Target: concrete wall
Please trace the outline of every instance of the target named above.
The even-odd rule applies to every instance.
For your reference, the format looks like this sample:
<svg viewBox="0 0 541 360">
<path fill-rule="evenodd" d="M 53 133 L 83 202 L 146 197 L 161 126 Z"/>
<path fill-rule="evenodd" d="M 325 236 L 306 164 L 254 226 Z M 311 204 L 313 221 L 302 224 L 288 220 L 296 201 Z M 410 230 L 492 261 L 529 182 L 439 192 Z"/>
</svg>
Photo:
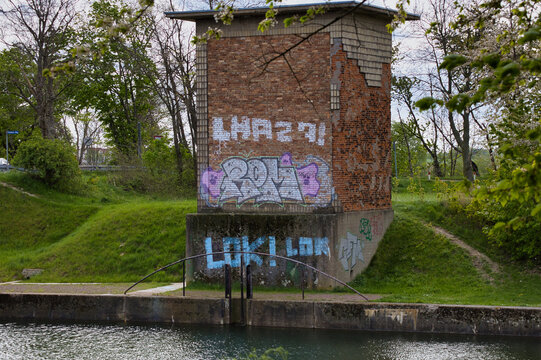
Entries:
<svg viewBox="0 0 541 360">
<path fill-rule="evenodd" d="M 53 321 L 138 322 L 161 322 L 184 323 L 219 324 L 229 323 L 229 304 L 225 299 L 158 297 L 136 297 L 116 295 L 80 295 L 28 294 L 0 294 L 0 320 L 21 320 L 28 321 L 32 320 Z"/>
<path fill-rule="evenodd" d="M 440 305 L 413 304 L 363 303 L 332 303 L 301 301 L 277 301 L 245 300 L 245 321 L 247 325 L 262 326 L 333 329 L 473 334 L 531 336 L 541 336 L 541 308 Z M 234 299 L 231 303 L 224 299 L 161 297 L 137 297 L 133 296 L 14 294 L 0 294 L 0 321 L 81 321 L 104 322 L 144 322 L 149 323 L 232 324 L 241 322 L 240 307 L 240 299 Z"/>
<path fill-rule="evenodd" d="M 375 210 L 371 211 L 330 214 L 191 214 L 187 216 L 187 256 L 223 251 L 253 251 L 280 255 L 304 262 L 345 282 L 353 280 L 357 274 L 367 267 L 393 217 L 393 210 Z M 244 255 L 244 263 L 252 265 L 254 282 L 263 285 L 299 286 L 300 267 L 284 260 L 254 255 Z M 236 255 L 209 255 L 189 263 L 189 268 L 193 279 L 206 281 L 223 282 L 224 264 L 229 264 L 234 268 L 239 268 L 242 254 Z M 335 282 L 315 272 L 307 271 L 305 278 L 310 286 L 321 288 L 336 286 Z"/>
<path fill-rule="evenodd" d="M 500 307 L 478 306 L 410 304 L 385 304 L 324 303 L 312 302 L 290 302 L 286 304 L 278 301 L 257 301 L 253 300 L 248 302 L 247 312 L 248 324 L 255 326 L 296 327 L 333 329 L 422 332 L 429 333 L 439 332 L 443 333 L 541 336 L 541 308 Z"/>
</svg>

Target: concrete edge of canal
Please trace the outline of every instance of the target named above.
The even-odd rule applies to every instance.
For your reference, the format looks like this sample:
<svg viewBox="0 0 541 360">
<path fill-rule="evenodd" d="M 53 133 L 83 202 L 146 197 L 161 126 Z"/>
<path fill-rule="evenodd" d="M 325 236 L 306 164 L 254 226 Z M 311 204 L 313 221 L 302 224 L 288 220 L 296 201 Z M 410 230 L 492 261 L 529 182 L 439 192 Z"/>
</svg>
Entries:
<svg viewBox="0 0 541 360">
<path fill-rule="evenodd" d="M 85 295 L 9 293 L 0 295 L 0 321 L 58 321 L 150 323 L 201 324 L 227 325 L 243 323 L 243 311 L 245 325 L 257 326 L 386 331 L 525 336 L 541 336 L 541 308 L 419 304 L 292 301 L 246 300 L 243 307 L 240 299 L 232 299 L 231 304 L 228 299 L 158 296 Z"/>
</svg>

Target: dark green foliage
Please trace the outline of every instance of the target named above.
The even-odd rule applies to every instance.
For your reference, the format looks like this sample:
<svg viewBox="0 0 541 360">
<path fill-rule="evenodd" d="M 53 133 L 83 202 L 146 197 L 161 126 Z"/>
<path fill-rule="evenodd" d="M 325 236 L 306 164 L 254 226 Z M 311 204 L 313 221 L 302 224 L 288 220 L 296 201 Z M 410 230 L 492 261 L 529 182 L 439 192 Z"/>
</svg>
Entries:
<svg viewBox="0 0 541 360">
<path fill-rule="evenodd" d="M 514 151 L 510 147 L 494 179 L 478 190 L 475 199 L 467 209 L 477 216 L 482 216 L 487 222 L 487 233 L 490 239 L 514 258 L 530 261 L 541 265 L 541 152 L 537 151 L 529 157 L 530 162 L 522 163 L 515 161 L 512 155 Z"/>
<path fill-rule="evenodd" d="M 88 47 L 95 56 L 84 58 L 76 75 L 76 83 L 68 90 L 73 100 L 73 105 L 79 109 L 94 108 L 97 118 L 102 122 L 108 142 L 124 157 L 133 157 L 138 154 L 138 126 L 141 130 L 143 144 L 147 142 L 158 129 L 155 113 L 158 101 L 151 85 L 154 80 L 149 73 L 155 66 L 148 53 L 150 31 L 146 22 L 141 20 L 129 26 L 131 31 L 123 36 L 113 36 L 103 27 L 105 21 L 121 27 L 116 29 L 124 29 L 134 10 L 121 2 L 97 1 L 92 4 L 89 23 L 78 34 L 80 43 Z"/>
<path fill-rule="evenodd" d="M 30 133 L 35 116 L 33 108 L 17 95 L 17 88 L 12 79 L 18 79 L 25 78 L 23 72 L 31 72 L 33 68 L 27 56 L 17 48 L 13 48 L 0 51 L 0 135 L 5 135 L 6 131 L 11 130 L 17 130 L 21 134 L 17 136 L 10 135 L 9 142 L 10 153 L 14 155 L 19 143 L 18 138 L 24 137 L 26 133 Z M 6 157 L 0 149 L 0 157 Z M 24 92 L 24 96 L 28 96 L 28 92 Z"/>
<path fill-rule="evenodd" d="M 183 198 L 195 196 L 196 186 L 195 188 L 194 177 L 193 159 L 190 152 L 185 148 L 181 148 L 182 152 L 182 172 L 179 172 L 179 164 L 177 160 L 174 148 L 170 146 L 165 138 L 163 140 L 153 140 L 145 150 L 141 162 L 136 159 L 131 162 L 127 160 L 122 161 L 122 164 L 131 164 L 115 176 L 115 182 L 126 190 L 154 195 L 171 197 L 176 198 Z"/>
<path fill-rule="evenodd" d="M 192 157 L 188 149 L 182 147 L 182 161 L 180 165 L 177 160 L 174 147 L 168 145 L 167 140 L 164 138 L 160 140 L 154 140 L 145 151 L 143 155 L 143 165 L 145 166 L 147 175 L 155 190 L 161 190 L 170 189 L 170 191 L 186 195 L 194 195 L 195 191 L 193 161 Z M 182 166 L 182 171 L 179 173 L 179 166 Z"/>
<path fill-rule="evenodd" d="M 239 358 L 238 360 L 277 360 L 279 359 L 284 360 L 288 360 L 288 353 L 285 349 L 281 347 L 273 348 L 265 350 L 260 356 L 255 349 L 245 356 Z"/>
<path fill-rule="evenodd" d="M 44 139 L 40 136 L 36 134 L 29 139 L 21 144 L 14 159 L 14 164 L 32 172 L 32 175 L 40 179 L 48 185 L 59 189 L 70 190 L 76 190 L 81 182 L 81 175 L 76 157 L 72 148 L 69 144 L 64 141 L 57 139 Z"/>
<path fill-rule="evenodd" d="M 418 173 L 427 166 L 427 153 L 423 147 L 420 140 L 414 136 L 414 130 L 412 125 L 404 122 L 400 123 L 395 122 L 391 124 L 392 140 L 395 144 L 392 151 L 394 152 L 396 147 L 398 175 L 401 176 L 412 176 Z M 392 163 L 393 176 L 395 171 L 394 154 L 393 155 L 393 165 Z"/>
<path fill-rule="evenodd" d="M 450 71 L 466 63 L 469 60 L 464 56 L 455 54 L 451 54 L 453 55 L 446 56 L 440 66 L 439 69 L 445 69 Z"/>
</svg>

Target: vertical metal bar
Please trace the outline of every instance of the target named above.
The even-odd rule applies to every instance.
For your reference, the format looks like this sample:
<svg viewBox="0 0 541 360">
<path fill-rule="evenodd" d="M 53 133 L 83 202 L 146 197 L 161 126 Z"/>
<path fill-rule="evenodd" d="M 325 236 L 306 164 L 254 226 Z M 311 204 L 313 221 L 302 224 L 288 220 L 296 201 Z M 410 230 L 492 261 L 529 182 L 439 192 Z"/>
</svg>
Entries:
<svg viewBox="0 0 541 360">
<path fill-rule="evenodd" d="M 251 269 L 251 266 L 250 264 L 246 266 L 246 281 L 247 293 L 246 298 L 248 299 L 252 299 L 253 297 L 252 275 Z"/>
<path fill-rule="evenodd" d="M 302 297 L 303 301 L 305 299 L 304 290 L 304 268 L 305 267 L 301 266 L 300 271 L 300 280 L 302 293 Z"/>
<path fill-rule="evenodd" d="M 224 268 L 224 272 L 225 290 L 225 298 L 227 299 L 231 299 L 231 266 L 228 264 L 226 264 Z"/>
<path fill-rule="evenodd" d="M 185 262 L 187 261 L 183 261 L 182 264 L 183 264 L 182 269 L 183 269 L 182 273 L 183 275 L 182 274 L 183 284 L 183 296 L 185 296 L 186 281 L 185 280 Z"/>
<path fill-rule="evenodd" d="M 7 166 L 7 170 L 9 170 L 9 157 L 8 140 L 8 133 L 6 129 L 6 156 Z"/>
<path fill-rule="evenodd" d="M 241 296 L 241 324 L 245 325 L 245 318 L 244 299 L 244 275 L 243 277 L 244 269 L 244 255 L 241 256 L 240 276 Z"/>
</svg>

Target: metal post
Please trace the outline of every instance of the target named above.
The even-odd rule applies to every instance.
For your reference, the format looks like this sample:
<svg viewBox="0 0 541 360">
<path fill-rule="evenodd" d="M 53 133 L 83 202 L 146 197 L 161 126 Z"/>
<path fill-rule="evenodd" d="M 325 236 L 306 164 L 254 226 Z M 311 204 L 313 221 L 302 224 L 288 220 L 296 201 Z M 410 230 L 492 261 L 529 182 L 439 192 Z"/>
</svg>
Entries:
<svg viewBox="0 0 541 360">
<path fill-rule="evenodd" d="M 142 152 L 141 129 L 141 123 L 139 120 L 137 125 L 138 137 L 138 157 L 141 158 L 142 156 Z"/>
<path fill-rule="evenodd" d="M 227 263 L 224 268 L 225 291 L 225 298 L 227 299 L 231 299 L 232 290 L 231 287 L 232 280 L 231 271 L 231 266 Z"/>
<path fill-rule="evenodd" d="M 9 171 L 9 156 L 8 139 L 8 133 L 6 130 L 6 154 L 7 168 Z"/>
<path fill-rule="evenodd" d="M 183 272 L 182 272 L 183 274 L 183 296 L 185 296 L 186 281 L 185 280 L 185 261 L 182 262 L 183 266 L 182 265 Z"/>
<path fill-rule="evenodd" d="M 241 324 L 244 325 L 245 323 L 245 318 L 244 299 L 244 275 L 243 277 L 244 269 L 244 255 L 242 255 L 241 258 L 240 277 L 241 297 Z"/>
<path fill-rule="evenodd" d="M 302 293 L 302 297 L 303 301 L 305 299 L 304 290 L 304 268 L 302 265 L 300 268 L 300 280 Z"/>
<path fill-rule="evenodd" d="M 397 161 L 396 145 L 396 141 L 393 141 L 394 156 L 395 164 L 395 177 L 398 178 Z"/>
<path fill-rule="evenodd" d="M 247 293 L 246 298 L 248 299 L 252 299 L 253 297 L 252 275 L 251 269 L 251 266 L 250 264 L 246 266 L 246 281 Z"/>
</svg>

